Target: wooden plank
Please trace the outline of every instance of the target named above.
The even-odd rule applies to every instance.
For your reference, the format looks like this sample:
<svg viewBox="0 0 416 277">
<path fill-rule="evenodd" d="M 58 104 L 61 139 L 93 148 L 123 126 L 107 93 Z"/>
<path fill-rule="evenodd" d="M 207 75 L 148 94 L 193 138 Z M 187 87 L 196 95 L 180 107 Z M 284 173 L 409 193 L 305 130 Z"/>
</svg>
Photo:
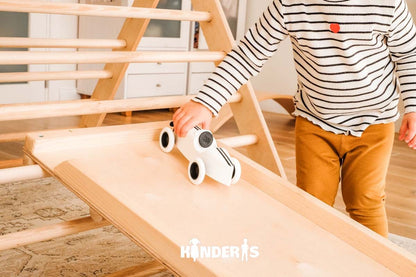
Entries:
<svg viewBox="0 0 416 277">
<path fill-rule="evenodd" d="M 121 6 L 96 5 L 84 4 L 64 3 L 33 1 L 26 1 L 2 0 L 0 3 L 0 11 L 35 13 L 60 14 L 65 15 L 90 16 L 112 17 L 131 18 L 136 18 L 140 19 L 145 18 L 150 19 L 171 20 L 194 21 L 208 21 L 212 19 L 208 12 L 202 12 L 186 11 L 167 9 L 155 9 L 155 7 L 149 8 L 145 5 L 129 7 Z"/>
<path fill-rule="evenodd" d="M 63 222 L 52 225 L 31 229 L 9 234 L 4 235 L 0 236 L 0 251 L 8 249 L 15 248 L 34 243 L 57 238 L 99 228 L 110 225 L 107 221 L 96 222 L 90 217 L 86 217 L 70 221 Z"/>
<path fill-rule="evenodd" d="M 22 72 L 4 73 L 0 73 L 0 83 L 17 82 L 37 81 L 50 80 L 70 80 L 91 79 L 112 78 L 112 72 L 101 70 L 103 71 L 70 71 L 48 72 Z"/>
<path fill-rule="evenodd" d="M 211 62 L 221 60 L 225 57 L 224 52 L 218 51 L 176 51 L 167 52 L 147 51 L 143 52 L 129 51 L 115 51 L 111 52 L 101 51 L 78 51 L 80 52 L 70 51 L 51 52 L 43 51 L 0 51 L 0 63 L 5 65 L 28 64 L 70 64 L 101 63 L 141 63 L 164 62 Z M 106 72 L 111 72 L 111 70 L 105 69 Z"/>
<path fill-rule="evenodd" d="M 102 48 L 106 49 L 107 48 L 113 49 L 123 48 L 126 46 L 126 42 L 122 40 L 110 39 L 66 39 L 44 38 L 35 38 L 13 37 L 0 37 L 0 48 L 95 48 L 99 49 Z"/>
<path fill-rule="evenodd" d="M 191 276 L 273 276 L 277 275 L 288 276 L 308 275 L 323 276 L 353 276 L 357 275 L 380 276 L 413 276 L 416 272 L 416 258 L 384 238 L 369 230 L 239 153 L 227 147 L 231 155 L 238 158 L 243 168 L 241 181 L 230 187 L 225 187 L 208 178 L 199 186 L 193 186 L 186 177 L 187 160 L 176 150 L 168 154 L 161 151 L 158 144 L 159 132 L 168 122 L 152 123 L 61 131 L 29 134 L 24 150 L 45 168 L 50 171 L 90 206 L 102 214 L 113 224 L 178 275 Z M 241 245 L 245 237 L 251 245 L 259 246 L 260 256 L 245 263 L 238 259 L 184 259 L 180 257 L 180 246 L 187 246 L 192 238 L 198 238 L 203 246 Z M 163 170 L 163 174 L 154 174 Z"/>
<path fill-rule="evenodd" d="M 125 269 L 118 272 L 107 275 L 104 277 L 127 277 L 125 276 L 132 277 L 144 277 L 151 276 L 158 273 L 165 271 L 166 269 L 163 265 L 156 261 L 152 261 L 147 263 Z"/>
<path fill-rule="evenodd" d="M 164 96 L 162 97 L 153 97 L 130 99 L 108 100 L 91 100 L 91 99 L 41 103 L 15 104 L 0 105 L 0 121 L 7 121 L 29 119 L 52 117 L 58 117 L 74 115 L 83 115 L 99 113 L 106 113 L 119 112 L 131 110 L 144 110 L 161 109 L 174 107 L 178 107 L 189 101 L 193 96 Z M 238 93 L 230 101 L 235 102 L 241 101 L 241 97 Z"/>
<path fill-rule="evenodd" d="M 49 176 L 46 172 L 45 173 L 39 165 L 29 165 L 27 166 L 23 166 L 8 168 L 0 169 L 0 184 L 2 184 L 19 181 L 34 179 L 41 178 Z"/>
<path fill-rule="evenodd" d="M 249 81 L 246 85 L 242 86 L 239 92 L 242 96 L 243 100 L 237 104 L 231 104 L 230 106 L 239 130 L 241 134 L 255 134 L 258 138 L 258 143 L 248 148 L 248 153 L 249 157 L 265 166 L 267 168 L 279 174 L 286 179 L 286 175 L 282 165 L 266 123 L 263 116 L 255 94 Z M 211 11 L 213 19 L 209 22 L 201 22 L 201 27 L 210 50 L 213 51 L 223 51 L 227 52 L 231 51 L 235 43 L 231 31 L 228 26 L 227 20 L 222 10 L 219 0 L 206 0 L 206 1 L 192 0 L 193 10 L 202 11 Z M 225 113 L 225 120 L 218 122 L 222 123 L 229 119 L 230 113 Z M 217 122 L 216 128 L 220 127 Z"/>
</svg>

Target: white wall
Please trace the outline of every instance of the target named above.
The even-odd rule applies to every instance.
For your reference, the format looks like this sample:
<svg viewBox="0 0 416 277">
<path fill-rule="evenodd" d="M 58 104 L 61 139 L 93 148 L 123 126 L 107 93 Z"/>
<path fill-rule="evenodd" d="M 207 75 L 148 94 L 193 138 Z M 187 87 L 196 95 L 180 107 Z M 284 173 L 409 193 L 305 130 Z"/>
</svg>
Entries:
<svg viewBox="0 0 416 277">
<path fill-rule="evenodd" d="M 253 85 L 256 90 L 269 91 L 275 94 L 283 94 L 294 95 L 296 91 L 297 85 L 296 74 L 294 66 L 292 50 L 290 40 L 287 39 L 281 43 L 277 52 L 265 65 L 263 69 L 258 76 L 252 78 Z M 247 7 L 246 30 L 256 22 L 258 18 L 272 1 L 270 0 L 247 0 Z M 278 104 L 270 100 L 261 102 L 262 110 L 283 113 L 287 113 Z"/>
</svg>

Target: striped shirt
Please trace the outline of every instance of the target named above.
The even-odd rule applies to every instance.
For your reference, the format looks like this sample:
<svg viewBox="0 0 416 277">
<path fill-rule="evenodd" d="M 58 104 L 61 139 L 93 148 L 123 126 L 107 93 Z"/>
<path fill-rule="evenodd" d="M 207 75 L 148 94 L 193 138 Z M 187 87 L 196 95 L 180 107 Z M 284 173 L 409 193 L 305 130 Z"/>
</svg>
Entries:
<svg viewBox="0 0 416 277">
<path fill-rule="evenodd" d="M 243 39 L 223 60 L 193 100 L 207 106 L 216 117 L 219 110 L 235 92 L 253 76 L 258 74 L 266 61 L 271 57 L 278 48 L 278 44 L 288 36 L 291 40 L 298 79 L 298 89 L 294 97 L 295 109 L 294 115 L 301 116 L 333 133 L 360 136 L 369 125 L 393 122 L 399 117 L 398 104 L 401 92 L 405 107 L 405 113 L 416 112 L 416 30 L 405 0 L 311 0 L 307 1 L 285 0 L 275 0 L 268 7 L 261 17 L 248 31 Z"/>
</svg>

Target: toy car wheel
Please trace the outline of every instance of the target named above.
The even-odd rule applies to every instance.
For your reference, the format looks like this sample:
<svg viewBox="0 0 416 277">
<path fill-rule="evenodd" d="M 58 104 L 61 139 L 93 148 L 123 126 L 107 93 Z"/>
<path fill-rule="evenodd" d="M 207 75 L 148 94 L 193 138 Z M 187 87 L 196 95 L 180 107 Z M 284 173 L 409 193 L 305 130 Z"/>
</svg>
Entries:
<svg viewBox="0 0 416 277">
<path fill-rule="evenodd" d="M 231 184 L 234 184 L 238 182 L 241 176 L 241 167 L 240 163 L 237 159 L 233 158 L 231 158 L 231 161 L 234 166 L 233 174 L 232 175 Z"/>
<path fill-rule="evenodd" d="M 173 131 L 170 127 L 166 127 L 160 133 L 159 142 L 161 149 L 165 152 L 171 152 L 175 144 L 175 136 Z"/>
<path fill-rule="evenodd" d="M 188 170 L 188 174 L 189 178 L 193 184 L 198 185 L 202 183 L 204 179 L 206 172 L 205 165 L 203 161 L 199 158 L 189 163 Z"/>
</svg>

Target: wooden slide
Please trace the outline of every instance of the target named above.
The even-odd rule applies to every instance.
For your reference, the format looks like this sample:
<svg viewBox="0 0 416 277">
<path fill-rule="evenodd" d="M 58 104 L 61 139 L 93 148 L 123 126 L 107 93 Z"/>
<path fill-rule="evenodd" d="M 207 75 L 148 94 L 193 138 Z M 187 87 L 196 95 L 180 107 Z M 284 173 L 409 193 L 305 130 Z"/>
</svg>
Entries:
<svg viewBox="0 0 416 277">
<path fill-rule="evenodd" d="M 161 130 L 168 122 L 151 123 L 83 129 L 62 130 L 28 134 L 25 146 L 25 153 L 63 183 L 95 210 L 176 274 L 183 276 L 410 276 L 416 275 L 416 258 L 390 242 L 304 192 L 277 175 L 230 148 L 226 147 L 230 154 L 240 160 L 243 175 L 237 184 L 227 187 L 208 178 L 199 186 L 192 185 L 187 176 L 187 160 L 175 149 L 170 153 L 164 153 L 159 149 L 158 137 Z M 211 254 L 221 248 L 220 257 L 187 258 L 194 243 L 199 251 L 211 247 Z M 254 247 L 245 260 L 242 249 L 245 238 L 249 248 Z"/>
</svg>

